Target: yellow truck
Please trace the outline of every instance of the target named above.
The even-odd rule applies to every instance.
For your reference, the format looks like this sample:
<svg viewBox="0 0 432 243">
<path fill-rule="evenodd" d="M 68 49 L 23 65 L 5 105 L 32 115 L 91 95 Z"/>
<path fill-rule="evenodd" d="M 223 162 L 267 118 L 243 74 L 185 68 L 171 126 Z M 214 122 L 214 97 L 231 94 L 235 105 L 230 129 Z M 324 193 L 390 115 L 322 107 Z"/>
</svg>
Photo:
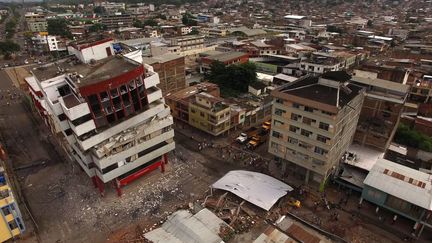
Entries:
<svg viewBox="0 0 432 243">
<path fill-rule="evenodd" d="M 267 121 L 262 124 L 262 129 L 267 132 L 269 132 L 271 128 L 271 121 Z"/>
<path fill-rule="evenodd" d="M 253 136 L 249 141 L 247 145 L 248 148 L 253 150 L 253 149 L 257 148 L 257 147 L 265 142 L 267 138 L 264 131 L 261 131 L 260 133 Z"/>
</svg>

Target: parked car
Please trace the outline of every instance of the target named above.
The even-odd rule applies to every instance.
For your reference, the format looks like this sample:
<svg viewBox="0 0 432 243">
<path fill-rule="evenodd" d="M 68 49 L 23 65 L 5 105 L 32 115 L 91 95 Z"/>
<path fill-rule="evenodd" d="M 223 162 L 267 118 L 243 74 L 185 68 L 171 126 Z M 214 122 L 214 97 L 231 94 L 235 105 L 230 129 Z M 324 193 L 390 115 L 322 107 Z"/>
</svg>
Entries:
<svg viewBox="0 0 432 243">
<path fill-rule="evenodd" d="M 246 133 L 241 133 L 236 139 L 236 141 L 242 144 L 246 142 L 248 139 L 248 137 Z"/>
</svg>

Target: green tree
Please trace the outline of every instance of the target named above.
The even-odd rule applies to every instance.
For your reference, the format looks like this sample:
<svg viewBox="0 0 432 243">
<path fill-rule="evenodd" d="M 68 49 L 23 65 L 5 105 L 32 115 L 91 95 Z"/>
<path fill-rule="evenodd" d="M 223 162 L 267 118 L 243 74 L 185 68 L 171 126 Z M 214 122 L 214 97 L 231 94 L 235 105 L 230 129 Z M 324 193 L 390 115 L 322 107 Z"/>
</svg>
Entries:
<svg viewBox="0 0 432 243">
<path fill-rule="evenodd" d="M 158 22 L 153 19 L 148 19 L 146 20 L 145 20 L 143 24 L 145 25 L 143 26 L 157 26 L 158 24 Z"/>
<path fill-rule="evenodd" d="M 182 23 L 187 26 L 197 26 L 197 22 L 195 18 L 189 13 L 185 13 L 184 15 L 183 13 L 182 19 Z"/>
<path fill-rule="evenodd" d="M 98 32 L 104 30 L 108 29 L 107 28 L 106 26 L 100 23 L 96 23 L 89 27 L 89 31 L 92 32 Z"/>
<path fill-rule="evenodd" d="M 222 91 L 227 90 L 233 91 L 239 93 L 244 93 L 248 91 L 248 86 L 252 83 L 257 82 L 256 69 L 256 65 L 250 62 L 241 64 L 237 64 L 226 66 L 221 62 L 215 61 L 210 64 L 210 72 L 205 75 L 206 79 L 210 81 L 219 85 Z"/>
<path fill-rule="evenodd" d="M 432 152 L 432 138 L 417 131 L 406 125 L 402 123 L 401 123 L 398 128 L 394 139 L 397 143 L 405 145 L 411 147 L 420 149 L 428 152 Z"/>
<path fill-rule="evenodd" d="M 133 21 L 133 27 L 139 28 L 143 28 L 144 26 L 144 25 L 140 20 L 136 19 Z"/>
<path fill-rule="evenodd" d="M 161 14 L 160 13 L 157 17 L 163 20 L 167 20 L 167 19 L 166 15 Z"/>
<path fill-rule="evenodd" d="M 340 28 L 332 25 L 328 25 L 326 30 L 329 32 L 343 33 L 344 32 L 343 29 Z"/>
<path fill-rule="evenodd" d="M 16 22 L 17 21 L 12 20 L 8 21 L 5 25 L 5 32 L 7 33 L 6 35 L 6 39 L 10 39 L 13 38 L 14 34 L 15 34 Z"/>
<path fill-rule="evenodd" d="M 18 52 L 20 50 L 20 46 L 16 43 L 10 40 L 8 40 L 0 42 L 0 53 L 4 55 L 9 55 L 11 53 Z"/>
<path fill-rule="evenodd" d="M 98 6 L 94 8 L 93 11 L 94 13 L 99 14 L 104 14 L 106 13 L 106 9 L 105 8 L 101 6 Z"/>
<path fill-rule="evenodd" d="M 68 27 L 68 22 L 64 19 L 48 19 L 48 25 L 47 29 L 49 34 L 52 35 L 57 35 L 71 39 L 73 38 L 73 37 Z"/>
</svg>

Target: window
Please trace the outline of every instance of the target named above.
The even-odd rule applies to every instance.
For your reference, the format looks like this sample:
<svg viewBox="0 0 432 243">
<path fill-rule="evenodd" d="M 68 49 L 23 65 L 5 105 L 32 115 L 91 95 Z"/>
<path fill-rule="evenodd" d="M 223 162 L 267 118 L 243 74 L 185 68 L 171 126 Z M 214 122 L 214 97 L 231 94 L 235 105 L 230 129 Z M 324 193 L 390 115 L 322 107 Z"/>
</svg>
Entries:
<svg viewBox="0 0 432 243">
<path fill-rule="evenodd" d="M 321 160 L 313 158 L 312 161 L 313 163 L 321 166 L 325 164 L 325 162 Z"/>
<path fill-rule="evenodd" d="M 325 111 L 321 111 L 322 113 L 329 116 L 333 116 L 334 114 L 330 112 Z"/>
<path fill-rule="evenodd" d="M 204 117 L 204 113 L 202 112 L 200 112 L 200 116 L 203 117 Z"/>
<path fill-rule="evenodd" d="M 271 142 L 271 148 L 275 148 L 278 149 L 279 148 L 279 144 L 275 143 L 276 142 Z"/>
<path fill-rule="evenodd" d="M 110 94 L 111 92 L 111 97 L 114 98 L 118 96 L 119 95 L 118 92 L 117 88 L 113 88 L 115 89 L 111 89 Z"/>
<path fill-rule="evenodd" d="M 329 130 L 329 124 L 322 122 L 319 123 L 319 128 L 327 131 Z"/>
<path fill-rule="evenodd" d="M 279 120 L 274 120 L 274 125 L 276 126 L 280 126 L 284 125 L 284 122 L 278 121 Z"/>
<path fill-rule="evenodd" d="M 294 103 L 293 102 L 292 107 L 295 108 L 299 109 L 300 108 L 300 104 L 296 103 Z"/>
<path fill-rule="evenodd" d="M 328 151 L 324 149 L 317 146 L 316 146 L 314 150 L 315 153 L 322 155 L 326 155 L 328 152 Z"/>
<path fill-rule="evenodd" d="M 298 143 L 299 147 L 309 150 L 312 149 L 312 145 L 309 144 L 305 142 L 301 141 Z"/>
<path fill-rule="evenodd" d="M 298 139 L 292 138 L 293 137 L 288 137 L 288 142 L 292 144 L 298 144 Z"/>
<path fill-rule="evenodd" d="M 304 129 L 301 129 L 301 135 L 308 137 L 310 137 L 312 134 L 313 133 Z"/>
<path fill-rule="evenodd" d="M 291 120 L 298 121 L 300 120 L 302 116 L 300 115 L 298 115 L 294 113 L 292 113 L 291 116 Z"/>
<path fill-rule="evenodd" d="M 60 121 L 63 121 L 67 119 L 67 116 L 63 113 L 58 116 L 58 117 Z"/>
<path fill-rule="evenodd" d="M 278 138 L 282 138 L 282 134 L 276 131 L 273 131 L 272 134 L 273 137 Z"/>
<path fill-rule="evenodd" d="M 304 116 L 302 121 L 304 124 L 311 125 L 311 124 L 316 122 L 316 120 L 306 117 L 305 118 Z"/>
<path fill-rule="evenodd" d="M 285 113 L 287 112 L 281 109 L 277 108 L 276 107 L 274 114 L 280 116 L 281 116 Z"/>
<path fill-rule="evenodd" d="M 305 106 L 304 109 L 305 110 L 303 111 L 312 112 L 315 110 L 311 107 Z"/>
<path fill-rule="evenodd" d="M 289 130 L 292 132 L 296 133 L 300 128 L 299 128 L 295 126 L 290 125 Z"/>
<path fill-rule="evenodd" d="M 191 111 L 192 113 L 196 113 L 196 110 L 195 109 L 191 109 Z"/>
<path fill-rule="evenodd" d="M 101 92 L 100 94 L 100 98 L 102 102 L 107 101 L 109 99 L 108 94 L 107 92 Z"/>
<path fill-rule="evenodd" d="M 65 131 L 66 136 L 68 136 L 72 135 L 73 132 L 70 128 L 66 130 Z"/>
<path fill-rule="evenodd" d="M 326 142 L 330 139 L 329 138 L 321 135 L 317 135 L 317 140 L 323 143 L 328 143 Z"/>
<path fill-rule="evenodd" d="M 9 207 L 10 206 L 6 206 L 2 208 L 3 213 L 5 216 L 11 214 L 11 211 Z"/>
</svg>

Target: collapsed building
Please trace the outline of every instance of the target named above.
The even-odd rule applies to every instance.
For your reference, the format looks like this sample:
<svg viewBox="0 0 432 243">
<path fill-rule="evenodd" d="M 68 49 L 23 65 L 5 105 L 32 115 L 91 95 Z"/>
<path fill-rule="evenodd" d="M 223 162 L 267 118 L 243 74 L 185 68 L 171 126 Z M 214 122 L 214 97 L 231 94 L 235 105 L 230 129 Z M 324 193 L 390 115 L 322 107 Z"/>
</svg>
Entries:
<svg viewBox="0 0 432 243">
<path fill-rule="evenodd" d="M 75 44 L 69 47 L 69 53 L 73 53 L 74 57 L 62 61 L 41 66 L 32 70 L 33 76 L 26 78 L 31 97 L 38 111 L 70 158 L 78 163 L 88 176 L 92 178 L 94 184 L 103 196 L 105 183 L 113 182 L 119 195 L 121 195 L 121 187 L 140 177 L 150 171 L 159 168 L 164 172 L 164 166 L 167 161 L 167 153 L 176 148 L 173 140 L 174 132 L 171 126 L 173 121 L 169 108 L 165 103 L 160 89 L 156 86 L 159 82 L 159 75 L 153 71 L 152 66 L 143 65 L 140 50 L 134 50 L 128 53 L 115 55 L 111 39 L 103 39 L 91 43 Z"/>
</svg>

